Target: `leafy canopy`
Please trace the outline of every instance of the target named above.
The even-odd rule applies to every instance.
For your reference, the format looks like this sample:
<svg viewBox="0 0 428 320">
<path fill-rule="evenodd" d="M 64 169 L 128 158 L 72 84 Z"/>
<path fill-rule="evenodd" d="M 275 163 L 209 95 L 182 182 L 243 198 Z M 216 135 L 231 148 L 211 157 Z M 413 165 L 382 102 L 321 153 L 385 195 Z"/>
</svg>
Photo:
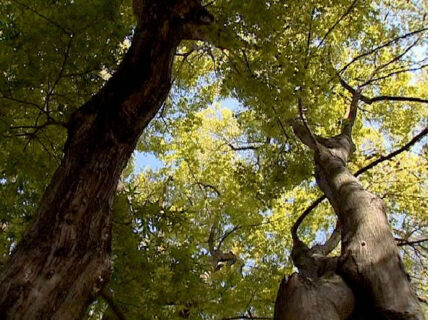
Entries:
<svg viewBox="0 0 428 320">
<path fill-rule="evenodd" d="M 144 133 L 138 146 L 138 152 L 154 155 L 163 164 L 157 169 L 134 170 L 131 162 L 123 177 L 124 189 L 118 193 L 114 210 L 113 277 L 103 294 L 90 308 L 87 318 L 118 317 L 113 304 L 129 319 L 224 319 L 236 317 L 270 317 L 280 277 L 294 270 L 289 258 L 291 246 L 290 228 L 299 215 L 320 195 L 313 177 L 312 156 L 293 135 L 289 122 L 299 116 L 299 103 L 310 126 L 317 134 L 332 135 L 337 133 L 349 109 L 350 95 L 343 82 L 354 88 L 359 87 L 366 97 L 417 97 L 428 100 L 426 5 L 423 1 L 320 1 L 235 1 L 218 0 L 205 3 L 216 19 L 217 46 L 206 42 L 183 42 L 175 55 L 173 88 L 161 111 Z M 6 261 L 30 221 L 41 195 L 61 157 L 66 134 L 64 126 L 71 113 L 97 92 L 116 69 L 130 43 L 135 23 L 129 1 L 121 0 L 67 1 L 8 0 L 0 2 L 0 264 Z M 427 231 L 427 139 L 392 159 L 381 163 L 360 176 L 364 186 L 385 200 L 395 235 L 401 244 L 422 237 Z M 350 165 L 354 172 L 404 145 L 427 125 L 427 107 L 421 101 L 384 100 L 361 104 L 354 132 L 356 150 Z M 322 203 L 304 222 L 300 230 L 300 237 L 308 242 L 322 242 L 335 225 L 334 215 L 328 203 Z M 420 296 L 426 299 L 427 243 L 422 242 L 412 246 L 401 246 L 401 253 Z M 232 259 L 219 261 L 214 251 L 231 254 Z"/>
</svg>

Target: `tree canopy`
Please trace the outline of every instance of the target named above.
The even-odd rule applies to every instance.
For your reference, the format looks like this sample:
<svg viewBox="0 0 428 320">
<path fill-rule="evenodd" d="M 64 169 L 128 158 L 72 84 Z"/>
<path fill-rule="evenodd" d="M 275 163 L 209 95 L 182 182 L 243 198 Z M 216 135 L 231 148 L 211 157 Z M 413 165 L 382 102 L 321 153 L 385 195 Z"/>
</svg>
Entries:
<svg viewBox="0 0 428 320">
<path fill-rule="evenodd" d="M 428 108 L 427 4 L 423 1 L 318 0 L 314 1 L 240 1 L 217 0 L 201 2 L 215 18 L 215 27 L 207 31 L 209 41 L 183 40 L 175 53 L 171 90 L 161 109 L 144 132 L 137 145 L 136 153 L 154 156 L 161 164 L 155 168 L 137 166 L 133 157 L 123 173 L 115 198 L 113 217 L 112 278 L 85 314 L 85 319 L 271 319 L 279 283 L 284 275 L 293 273 L 291 228 L 303 212 L 307 213 L 298 231 L 301 240 L 308 244 L 324 243 L 335 229 L 336 215 L 317 186 L 314 176 L 313 153 L 302 144 L 293 131 L 292 122 L 299 118 L 318 136 L 334 136 L 347 124 L 351 101 L 357 90 L 361 100 L 352 133 L 356 149 L 348 165 L 366 189 L 383 199 L 400 254 L 419 299 L 427 305 L 428 257 L 428 157 L 427 130 Z M 119 67 L 133 39 L 136 23 L 129 0 L 64 0 L 7 0 L 0 4 L 0 271 L 4 266 L 31 222 L 43 192 L 62 158 L 71 114 L 98 92 Z"/>
</svg>

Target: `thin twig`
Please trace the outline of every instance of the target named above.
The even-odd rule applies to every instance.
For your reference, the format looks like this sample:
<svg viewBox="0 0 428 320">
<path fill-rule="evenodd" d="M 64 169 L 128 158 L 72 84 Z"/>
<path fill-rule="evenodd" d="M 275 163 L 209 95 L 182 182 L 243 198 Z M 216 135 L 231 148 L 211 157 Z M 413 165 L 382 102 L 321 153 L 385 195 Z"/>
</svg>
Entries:
<svg viewBox="0 0 428 320">
<path fill-rule="evenodd" d="M 29 6 L 17 0 L 11 0 L 14 2 L 18 4 L 28 10 L 36 14 L 36 15 L 50 23 L 59 29 L 66 34 L 70 36 L 73 33 L 67 30 L 56 22 L 42 14 L 37 11 Z"/>
<path fill-rule="evenodd" d="M 426 65 L 421 65 L 420 67 L 414 68 L 402 69 L 388 73 L 388 74 L 371 79 L 366 81 L 364 84 L 360 85 L 361 88 L 366 86 L 374 82 L 386 79 L 392 76 L 403 73 L 408 72 L 418 71 L 428 67 L 428 64 L 424 64 Z"/>
<path fill-rule="evenodd" d="M 351 66 L 353 63 L 362 58 L 372 54 L 396 42 L 403 39 L 410 37 L 414 35 L 428 30 L 428 27 L 413 31 L 397 37 L 386 42 L 377 47 L 374 48 L 359 55 L 355 57 L 341 69 L 338 73 L 340 74 L 347 70 L 349 66 Z"/>
<path fill-rule="evenodd" d="M 342 15 L 333 25 L 333 26 L 329 28 L 329 29 L 324 36 L 320 42 L 317 47 L 317 50 L 322 45 L 328 36 L 343 19 L 348 15 L 349 15 L 355 6 L 358 0 L 354 0 L 348 9 Z"/>
<path fill-rule="evenodd" d="M 49 103 L 51 96 L 52 96 L 55 89 L 62 77 L 64 73 L 67 61 L 69 57 L 73 38 L 72 34 L 71 36 L 70 34 L 69 39 L 63 61 L 59 72 L 51 88 L 48 92 L 46 96 L 45 102 L 46 112 L 49 112 Z"/>
</svg>

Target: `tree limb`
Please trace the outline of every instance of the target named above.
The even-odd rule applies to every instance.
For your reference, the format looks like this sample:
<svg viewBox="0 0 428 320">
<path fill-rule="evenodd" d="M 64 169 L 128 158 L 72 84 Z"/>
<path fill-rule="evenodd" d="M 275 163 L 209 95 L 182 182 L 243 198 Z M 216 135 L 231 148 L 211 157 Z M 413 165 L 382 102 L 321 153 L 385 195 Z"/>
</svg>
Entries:
<svg viewBox="0 0 428 320">
<path fill-rule="evenodd" d="M 384 95 L 372 98 L 366 98 L 368 97 L 361 95 L 361 100 L 367 104 L 370 104 L 381 101 L 396 101 L 413 102 L 428 103 L 428 99 L 424 99 L 416 97 L 412 97 L 394 96 L 390 96 Z"/>
<path fill-rule="evenodd" d="M 324 42 L 328 36 L 335 28 L 345 17 L 349 15 L 354 8 L 358 0 L 354 0 L 350 6 L 348 8 L 336 22 L 331 26 L 322 39 L 318 45 L 317 48 L 321 47 Z"/>
<path fill-rule="evenodd" d="M 415 144 L 428 134 L 428 128 L 426 128 L 423 130 L 402 147 L 392 152 L 385 156 L 382 156 L 354 173 L 355 177 L 357 177 L 381 163 L 385 161 L 388 161 L 405 151 L 409 150 L 411 146 Z M 293 225 L 291 229 L 291 232 L 293 240 L 299 240 L 297 232 L 300 226 L 303 221 L 309 214 L 313 210 L 322 202 L 326 199 L 325 194 L 317 199 L 308 207 L 305 210 L 299 217 Z"/>
<path fill-rule="evenodd" d="M 390 77 L 401 73 L 408 72 L 418 71 L 428 67 L 428 64 L 423 64 L 425 65 L 420 65 L 419 67 L 404 69 L 393 71 L 385 75 L 374 78 L 371 79 L 366 81 L 365 83 L 360 86 L 361 88 L 366 86 L 374 82 L 386 79 Z"/>
<path fill-rule="evenodd" d="M 413 240 L 408 240 L 400 238 L 395 238 L 395 239 L 397 242 L 397 246 L 412 246 L 416 244 L 420 244 L 424 242 L 428 242 L 428 238 L 425 238 Z"/>
<path fill-rule="evenodd" d="M 360 94 L 360 100 L 364 102 L 365 103 L 370 105 L 376 102 L 385 101 L 396 101 L 413 102 L 428 103 L 428 99 L 425 99 L 417 97 L 413 97 L 393 96 L 383 95 L 371 98 L 368 97 L 362 94 Z M 339 76 L 339 80 L 342 86 L 353 95 L 357 94 L 357 90 L 353 88 L 344 80 Z"/>
<path fill-rule="evenodd" d="M 419 33 L 424 32 L 428 30 L 428 27 L 426 27 L 421 29 L 413 31 L 397 37 L 386 42 L 377 47 L 374 48 L 359 55 L 355 57 L 341 69 L 338 73 L 340 74 L 347 70 L 350 66 L 358 60 L 364 57 L 372 54 L 394 43 L 398 41 L 412 36 Z"/>
<path fill-rule="evenodd" d="M 109 306 L 111 309 L 115 314 L 119 320 L 126 320 L 126 318 L 120 306 L 116 304 L 113 298 L 106 290 L 102 290 L 100 294 L 100 295 L 103 299 Z"/>
<path fill-rule="evenodd" d="M 382 156 L 364 167 L 355 172 L 355 176 L 357 177 L 362 174 L 374 167 L 380 163 L 390 160 L 394 157 L 405 151 L 409 150 L 411 146 L 412 146 L 422 139 L 422 138 L 428 134 L 428 128 L 425 128 L 418 134 L 414 137 L 406 144 L 402 147 L 392 152 L 385 156 Z"/>
</svg>

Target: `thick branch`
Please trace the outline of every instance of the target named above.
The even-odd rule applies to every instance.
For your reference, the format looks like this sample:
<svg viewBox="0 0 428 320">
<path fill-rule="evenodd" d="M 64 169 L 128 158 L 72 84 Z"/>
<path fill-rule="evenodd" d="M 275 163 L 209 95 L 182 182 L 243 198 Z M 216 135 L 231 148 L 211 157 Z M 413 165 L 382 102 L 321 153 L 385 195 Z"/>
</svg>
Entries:
<svg viewBox="0 0 428 320">
<path fill-rule="evenodd" d="M 376 166 L 384 161 L 388 161 L 395 157 L 403 152 L 408 150 L 425 136 L 428 134 L 428 128 L 426 128 L 423 130 L 402 147 L 392 152 L 385 156 L 382 156 L 354 173 L 355 177 L 357 177 Z M 317 199 L 301 214 L 292 227 L 291 232 L 293 240 L 299 240 L 297 233 L 298 229 L 303 221 L 309 214 L 313 210 L 323 201 L 326 199 L 325 194 Z"/>
</svg>

